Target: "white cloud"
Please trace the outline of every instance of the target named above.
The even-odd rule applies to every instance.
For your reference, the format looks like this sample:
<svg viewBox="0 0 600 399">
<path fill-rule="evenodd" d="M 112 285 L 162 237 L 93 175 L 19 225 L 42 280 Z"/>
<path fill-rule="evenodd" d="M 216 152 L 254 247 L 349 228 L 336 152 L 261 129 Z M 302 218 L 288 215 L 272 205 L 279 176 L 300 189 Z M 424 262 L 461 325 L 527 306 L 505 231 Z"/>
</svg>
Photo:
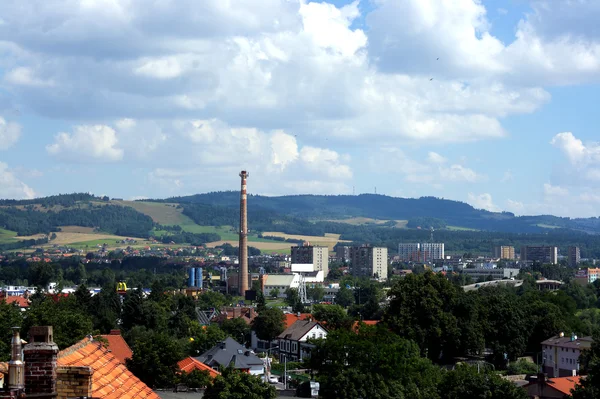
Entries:
<svg viewBox="0 0 600 399">
<path fill-rule="evenodd" d="M 282 131 L 275 131 L 270 138 L 270 142 L 272 153 L 271 161 L 273 165 L 277 166 L 283 171 L 288 164 L 297 160 L 299 156 L 297 143 L 295 137 L 292 136 Z"/>
<path fill-rule="evenodd" d="M 300 158 L 305 166 L 310 170 L 316 173 L 323 174 L 329 178 L 345 180 L 352 178 L 352 171 L 348 165 L 343 164 L 338 153 L 334 151 L 327 149 L 304 146 L 300 153 Z"/>
<path fill-rule="evenodd" d="M 550 143 L 561 150 L 567 157 L 572 164 L 577 164 L 600 163 L 600 144 L 596 143 L 592 143 L 585 145 L 582 140 L 578 139 L 570 132 L 558 133 L 550 142 Z"/>
<path fill-rule="evenodd" d="M 509 199 L 507 199 L 506 204 L 506 209 L 511 212 L 515 213 L 517 215 L 523 215 L 524 209 L 525 211 L 525 206 L 522 202 Z"/>
<path fill-rule="evenodd" d="M 514 180 L 514 178 L 513 174 L 511 170 L 508 170 L 504 172 L 503 176 L 500 181 L 503 183 L 508 182 Z"/>
<path fill-rule="evenodd" d="M 21 126 L 15 123 L 7 122 L 4 118 L 0 117 L 0 150 L 4 150 L 9 148 L 13 146 L 18 140 L 21 134 Z"/>
<path fill-rule="evenodd" d="M 435 164 L 442 164 L 446 162 L 448 160 L 436 152 L 429 152 L 428 155 L 428 159 L 427 157 L 428 162 Z"/>
<path fill-rule="evenodd" d="M 440 175 L 443 180 L 450 181 L 463 181 L 472 183 L 486 179 L 486 176 L 478 174 L 478 173 L 471 169 L 458 164 L 454 164 L 449 167 L 440 167 L 439 169 Z"/>
<path fill-rule="evenodd" d="M 558 186 L 554 186 L 548 183 L 544 183 L 543 187 L 544 191 L 544 195 L 548 197 L 561 197 L 568 196 L 569 194 L 569 190 L 565 188 Z"/>
<path fill-rule="evenodd" d="M 8 83 L 16 85 L 39 87 L 50 87 L 54 86 L 54 82 L 51 80 L 46 80 L 36 77 L 34 72 L 31 68 L 27 67 L 17 67 L 10 71 L 5 75 L 5 79 Z"/>
<path fill-rule="evenodd" d="M 479 194 L 481 195 L 476 195 L 472 193 L 468 193 L 468 203 L 478 209 L 482 209 L 487 210 L 493 212 L 499 212 L 500 208 L 496 205 L 493 202 L 491 194 L 487 193 Z"/>
<path fill-rule="evenodd" d="M 30 187 L 18 179 L 13 172 L 9 169 L 7 164 L 3 162 L 0 162 L 0 197 L 12 199 L 30 199 L 35 197 L 36 195 L 35 191 Z"/>
<path fill-rule="evenodd" d="M 54 143 L 46 146 L 47 152 L 52 155 L 73 161 L 83 161 L 90 160 L 102 162 L 112 162 L 122 160 L 124 152 L 123 149 L 119 148 L 117 135 L 114 129 L 105 125 L 82 125 L 74 127 L 74 133 L 68 133 L 62 132 L 57 134 L 54 139 Z"/>
</svg>

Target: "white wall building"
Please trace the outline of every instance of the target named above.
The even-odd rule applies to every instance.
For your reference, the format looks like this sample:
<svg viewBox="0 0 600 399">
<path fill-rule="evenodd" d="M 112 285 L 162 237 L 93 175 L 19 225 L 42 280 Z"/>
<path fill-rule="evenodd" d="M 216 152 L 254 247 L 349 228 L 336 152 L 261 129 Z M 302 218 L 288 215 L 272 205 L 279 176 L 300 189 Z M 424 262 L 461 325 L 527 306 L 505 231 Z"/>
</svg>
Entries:
<svg viewBox="0 0 600 399">
<path fill-rule="evenodd" d="M 426 262 L 435 260 L 444 259 L 444 243 L 399 243 L 398 248 L 398 255 L 401 261 Z"/>
<path fill-rule="evenodd" d="M 579 338 L 575 335 L 564 337 L 562 333 L 558 336 L 553 337 L 542 342 L 543 360 L 542 366 L 543 372 L 548 374 L 550 378 L 573 376 L 578 375 L 579 369 L 579 358 L 582 351 L 590 348 L 593 341 L 592 337 L 585 337 Z"/>
<path fill-rule="evenodd" d="M 387 247 L 378 247 L 363 246 L 359 247 L 351 247 L 351 266 L 350 268 L 352 275 L 357 276 L 372 277 L 376 276 L 379 280 L 383 280 L 387 279 L 388 259 L 388 254 Z"/>
<path fill-rule="evenodd" d="M 308 339 L 326 339 L 327 335 L 327 331 L 322 325 L 315 321 L 307 320 L 299 320 L 294 323 L 278 336 L 280 360 L 282 362 L 285 356 L 288 361 L 301 361 L 307 357 L 309 357 L 314 345 L 307 343 Z"/>
<path fill-rule="evenodd" d="M 313 264 L 315 271 L 322 271 L 326 277 L 328 273 L 329 255 L 329 249 L 325 246 L 317 246 L 305 245 L 303 246 L 297 246 L 291 247 L 291 260 L 292 264 Z"/>
</svg>

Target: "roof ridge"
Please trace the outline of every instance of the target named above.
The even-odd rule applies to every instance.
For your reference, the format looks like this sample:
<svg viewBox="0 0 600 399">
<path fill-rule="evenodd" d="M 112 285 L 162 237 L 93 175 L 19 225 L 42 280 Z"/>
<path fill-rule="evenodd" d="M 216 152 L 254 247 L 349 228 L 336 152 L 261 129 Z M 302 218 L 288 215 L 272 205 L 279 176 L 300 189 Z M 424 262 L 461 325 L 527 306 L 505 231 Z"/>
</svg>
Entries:
<svg viewBox="0 0 600 399">
<path fill-rule="evenodd" d="M 95 341 L 91 338 L 89 337 L 85 337 L 85 338 L 71 346 L 66 348 L 59 352 L 57 358 L 62 358 L 72 354 L 73 353 L 84 347 L 90 343 L 94 343 L 98 342 L 101 346 L 101 344 L 99 341 Z"/>
</svg>

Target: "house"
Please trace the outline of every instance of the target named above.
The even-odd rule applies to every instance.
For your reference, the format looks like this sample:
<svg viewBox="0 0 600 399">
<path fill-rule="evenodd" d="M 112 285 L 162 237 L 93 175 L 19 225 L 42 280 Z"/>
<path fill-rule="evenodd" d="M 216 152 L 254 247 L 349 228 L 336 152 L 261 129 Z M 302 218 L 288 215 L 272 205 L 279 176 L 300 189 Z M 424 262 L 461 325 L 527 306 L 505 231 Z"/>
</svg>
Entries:
<svg viewBox="0 0 600 399">
<path fill-rule="evenodd" d="M 279 345 L 279 349 L 280 361 L 283 361 L 285 357 L 289 361 L 301 361 L 305 358 L 310 356 L 310 352 L 315 346 L 307 341 L 310 339 L 325 339 L 327 335 L 327 330 L 318 322 L 310 318 L 303 320 L 297 320 L 277 337 Z"/>
<path fill-rule="evenodd" d="M 259 358 L 251 351 L 246 348 L 230 337 L 219 343 L 212 348 L 195 359 L 216 370 L 227 367 L 231 365 L 236 369 L 246 372 L 253 375 L 260 375 L 264 374 L 264 364 L 263 360 Z"/>
<path fill-rule="evenodd" d="M 29 329 L 29 343 L 23 347 L 18 328 L 13 332 L 12 351 L 15 362 L 8 367 L 4 364 L 0 364 L 0 372 L 7 374 L 16 373 L 6 381 L 13 381 L 10 386 L 0 387 L 0 399 L 14 399 L 24 397 L 66 399 L 84 397 L 99 399 L 160 399 L 158 395 L 131 373 L 101 342 L 89 337 L 60 352 L 53 340 L 53 330 L 51 326 L 39 326 Z"/>
<path fill-rule="evenodd" d="M 542 342 L 543 362 L 542 364 L 543 370 L 549 377 L 564 377 L 577 375 L 579 371 L 579 358 L 582 351 L 590 348 L 593 341 L 592 337 L 584 337 L 578 338 L 576 335 L 566 336 L 562 333 L 558 335 L 548 339 Z"/>
<path fill-rule="evenodd" d="M 24 311 L 28 308 L 30 304 L 30 300 L 29 299 L 22 296 L 7 296 L 3 298 L 0 298 L 0 301 L 4 300 L 7 304 L 14 304 L 19 307 L 22 311 Z"/>
<path fill-rule="evenodd" d="M 191 357 L 188 357 L 178 362 L 178 367 L 181 372 L 190 373 L 195 370 L 202 371 L 207 371 L 212 379 L 221 374 L 219 372 L 196 359 Z"/>
<path fill-rule="evenodd" d="M 539 399 L 561 399 L 571 394 L 571 390 L 580 382 L 580 376 L 552 378 L 545 378 L 543 374 L 536 379 L 532 381 L 523 387 L 526 390 L 529 397 Z"/>
<path fill-rule="evenodd" d="M 112 329 L 108 335 L 101 335 L 100 337 L 108 342 L 107 348 L 122 364 L 126 365 L 126 360 L 131 358 L 133 354 L 129 346 L 122 336 L 120 329 Z"/>
<path fill-rule="evenodd" d="M 276 345 L 278 345 L 274 342 L 270 343 L 266 341 L 258 339 L 254 330 L 251 330 L 251 342 L 250 346 L 257 352 L 264 352 Z M 285 313 L 284 328 L 289 328 L 292 324 L 298 320 L 305 320 L 313 316 L 309 313 Z"/>
</svg>

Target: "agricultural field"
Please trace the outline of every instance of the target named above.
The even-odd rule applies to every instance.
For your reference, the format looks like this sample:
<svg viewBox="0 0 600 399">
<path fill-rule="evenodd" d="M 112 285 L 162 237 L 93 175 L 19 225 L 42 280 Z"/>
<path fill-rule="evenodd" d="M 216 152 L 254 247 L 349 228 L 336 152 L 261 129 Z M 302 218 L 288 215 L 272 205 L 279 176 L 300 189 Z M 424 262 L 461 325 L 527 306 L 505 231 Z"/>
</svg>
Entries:
<svg viewBox="0 0 600 399">
<path fill-rule="evenodd" d="M 262 251 L 267 252 L 290 253 L 290 249 L 293 244 L 289 243 L 274 241 L 252 242 L 249 239 L 248 245 L 256 248 Z M 208 248 L 213 248 L 227 243 L 235 247 L 239 246 L 239 240 L 222 240 L 206 244 Z"/>
<path fill-rule="evenodd" d="M 332 222 L 349 224 L 354 226 L 369 225 L 383 225 L 391 221 L 390 220 L 382 219 L 377 219 L 365 217 L 352 217 L 354 218 L 340 219 L 331 219 L 326 221 Z M 394 220 L 396 228 L 406 228 L 408 221 L 406 220 Z"/>
<path fill-rule="evenodd" d="M 80 246 L 101 244 L 106 243 L 112 246 L 122 246 L 125 244 L 117 244 L 116 241 L 124 240 L 126 238 L 130 238 L 135 239 L 139 243 L 143 243 L 146 239 L 131 237 L 123 237 L 110 234 L 87 232 L 66 232 L 62 231 L 60 232 L 56 232 L 56 238 L 48 242 L 45 246 L 60 245 Z M 25 240 L 28 239 L 36 239 L 46 237 L 46 235 L 42 234 L 41 235 L 17 237 L 20 239 Z"/>
<path fill-rule="evenodd" d="M 188 217 L 182 214 L 182 208 L 177 209 L 177 204 L 148 202 L 114 200 L 110 202 L 115 205 L 126 206 L 133 208 L 139 212 L 151 217 L 156 222 L 163 225 L 181 225 L 193 223 Z"/>
<path fill-rule="evenodd" d="M 447 229 L 451 231 L 479 231 L 479 230 L 471 228 L 456 226 L 446 226 L 446 230 Z"/>
<path fill-rule="evenodd" d="M 0 230 L 0 244 L 13 243 L 17 240 L 16 239 L 17 233 L 12 231 L 1 229 Z"/>
<path fill-rule="evenodd" d="M 340 240 L 340 234 L 326 234 L 323 236 L 294 235 L 280 232 L 264 232 L 263 236 L 281 237 L 285 239 L 289 239 L 302 240 L 307 241 L 314 245 L 319 245 L 328 246 L 331 251 L 333 248 L 338 242 L 351 242 L 346 240 Z M 292 245 L 291 243 L 286 243 L 288 247 Z"/>
</svg>

